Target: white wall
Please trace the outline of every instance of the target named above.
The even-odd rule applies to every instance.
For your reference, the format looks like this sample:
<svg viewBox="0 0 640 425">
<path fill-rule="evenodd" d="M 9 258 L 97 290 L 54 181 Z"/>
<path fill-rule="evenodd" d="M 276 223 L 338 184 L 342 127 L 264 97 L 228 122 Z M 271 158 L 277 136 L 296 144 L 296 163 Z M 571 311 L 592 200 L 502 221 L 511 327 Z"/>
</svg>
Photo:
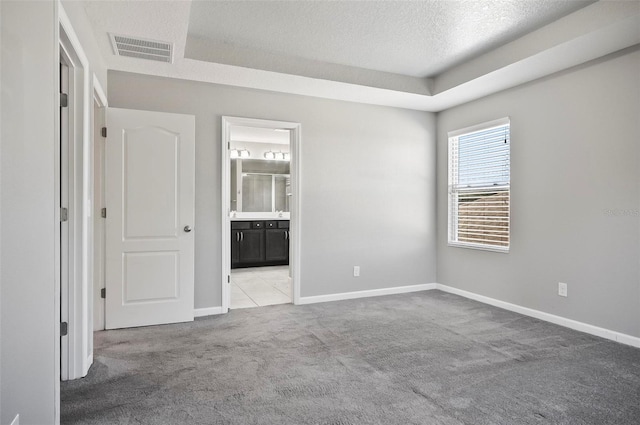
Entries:
<svg viewBox="0 0 640 425">
<path fill-rule="evenodd" d="M 438 114 L 438 282 L 478 294 L 635 336 L 640 335 L 640 54 L 637 47 L 556 75 L 457 107 Z M 447 246 L 447 132 L 505 116 L 511 116 L 511 160 L 512 191 L 511 248 L 509 255 Z M 568 282 L 569 297 L 565 298 L 557 296 L 557 282 Z"/>
<path fill-rule="evenodd" d="M 2 336 L 0 377 L 0 423 L 10 423 L 19 412 L 21 424 L 53 424 L 58 416 L 56 394 L 59 383 L 59 366 L 57 362 L 59 314 L 54 301 L 59 297 L 56 286 L 56 230 L 59 225 L 56 219 L 57 203 L 55 186 L 57 141 L 58 41 L 58 2 L 41 2 L 3 1 L 1 18 L 2 66 L 2 81 L 0 167 L 0 230 L 1 234 L 0 261 L 3 266 L 0 272 L 0 332 Z M 106 89 L 106 71 L 82 5 L 65 1 L 64 6 L 89 62 L 90 82 L 94 72 L 102 86 Z"/>
<path fill-rule="evenodd" d="M 56 132 L 55 115 L 57 96 L 57 2 L 3 1 L 0 27 L 2 47 L 1 101 L 0 192 L 1 239 L 0 250 L 1 271 L 0 280 L 2 352 L 0 369 L 1 377 L 1 423 L 9 424 L 19 412 L 21 424 L 51 424 L 55 416 L 54 390 L 58 384 L 55 357 L 55 339 L 58 322 L 55 316 L 55 272 L 54 249 L 55 236 L 54 161 L 56 146 Z"/>
<path fill-rule="evenodd" d="M 301 166 L 302 214 L 301 293 L 302 297 L 435 282 L 435 116 L 430 113 L 352 103 L 117 72 L 109 72 L 109 106 L 192 114 L 196 116 L 196 247 L 196 308 L 220 306 L 221 243 L 220 226 L 220 128 L 222 115 L 300 122 L 302 126 L 302 153 Z M 351 277 L 354 264 L 361 266 L 361 278 Z"/>
</svg>

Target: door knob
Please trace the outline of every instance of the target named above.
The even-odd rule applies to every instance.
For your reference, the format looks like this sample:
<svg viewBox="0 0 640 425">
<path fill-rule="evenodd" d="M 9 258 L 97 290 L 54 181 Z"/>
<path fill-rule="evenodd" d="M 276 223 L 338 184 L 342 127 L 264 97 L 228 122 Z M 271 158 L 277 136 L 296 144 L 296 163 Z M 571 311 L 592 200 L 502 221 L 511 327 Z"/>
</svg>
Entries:
<svg viewBox="0 0 640 425">
<path fill-rule="evenodd" d="M 192 228 L 188 225 L 184 227 L 184 232 L 188 233 L 191 232 Z"/>
</svg>

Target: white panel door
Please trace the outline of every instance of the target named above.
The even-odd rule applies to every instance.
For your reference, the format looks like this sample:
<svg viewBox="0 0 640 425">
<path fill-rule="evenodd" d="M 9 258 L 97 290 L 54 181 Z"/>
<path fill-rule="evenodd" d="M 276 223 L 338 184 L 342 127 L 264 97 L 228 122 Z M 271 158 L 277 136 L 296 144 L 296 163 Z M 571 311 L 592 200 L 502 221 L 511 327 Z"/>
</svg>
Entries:
<svg viewBox="0 0 640 425">
<path fill-rule="evenodd" d="M 195 149 L 195 117 L 187 115 L 109 108 L 107 117 L 108 135 L 106 146 L 106 171 L 105 182 L 107 214 L 106 225 L 106 298 L 105 325 L 109 329 L 192 321 L 194 317 L 194 229 Z"/>
</svg>

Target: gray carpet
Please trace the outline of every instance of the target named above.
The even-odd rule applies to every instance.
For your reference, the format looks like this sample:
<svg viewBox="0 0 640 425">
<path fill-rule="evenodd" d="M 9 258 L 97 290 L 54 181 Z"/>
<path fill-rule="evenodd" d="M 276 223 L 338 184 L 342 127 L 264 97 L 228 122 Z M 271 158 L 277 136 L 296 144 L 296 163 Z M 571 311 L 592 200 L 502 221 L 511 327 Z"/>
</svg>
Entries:
<svg viewBox="0 0 640 425">
<path fill-rule="evenodd" d="M 303 306 L 284 305 L 232 311 L 227 315 L 204 318 L 193 323 L 101 332 L 96 333 L 95 362 L 87 378 L 62 384 L 62 424 L 313 424 L 334 425 L 385 424 L 455 425 L 510 424 L 640 424 L 640 350 L 536 320 L 439 291 L 425 292 Z"/>
</svg>

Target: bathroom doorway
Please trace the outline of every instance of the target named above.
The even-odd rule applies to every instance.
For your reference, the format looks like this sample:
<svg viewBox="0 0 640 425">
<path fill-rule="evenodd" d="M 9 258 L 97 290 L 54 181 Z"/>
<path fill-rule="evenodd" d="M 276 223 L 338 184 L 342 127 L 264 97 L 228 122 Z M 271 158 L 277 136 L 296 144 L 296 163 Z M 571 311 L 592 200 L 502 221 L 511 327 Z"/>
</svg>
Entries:
<svg viewBox="0 0 640 425">
<path fill-rule="evenodd" d="M 223 272 L 221 289 L 223 312 L 228 310 L 297 302 L 299 298 L 299 221 L 299 164 L 300 124 L 287 122 L 231 117 L 223 117 L 222 152 L 222 191 L 223 197 L 222 230 L 223 237 L 222 256 Z"/>
<path fill-rule="evenodd" d="M 268 266 L 234 269 L 231 272 L 230 309 L 249 308 L 280 304 L 292 303 L 291 288 L 288 265 L 286 266 Z"/>
</svg>

